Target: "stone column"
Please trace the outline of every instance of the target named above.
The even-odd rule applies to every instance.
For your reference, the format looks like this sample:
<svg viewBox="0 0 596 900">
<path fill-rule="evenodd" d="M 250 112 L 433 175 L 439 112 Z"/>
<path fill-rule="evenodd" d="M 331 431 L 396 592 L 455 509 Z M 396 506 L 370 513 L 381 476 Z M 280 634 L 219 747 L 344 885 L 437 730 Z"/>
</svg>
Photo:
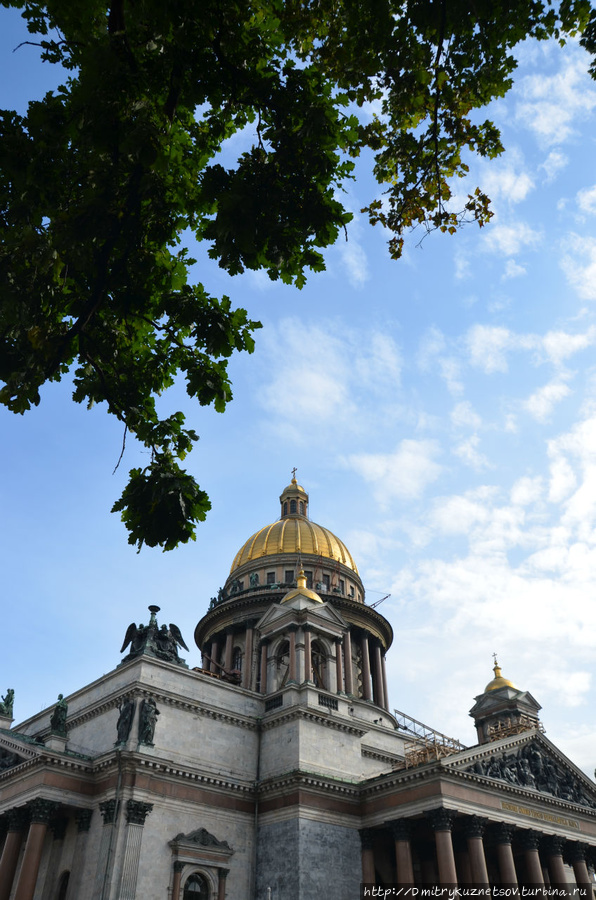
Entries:
<svg viewBox="0 0 596 900">
<path fill-rule="evenodd" d="M 289 630 L 289 662 L 288 681 L 292 683 L 297 683 L 296 639 L 296 628 L 294 627 Z"/>
<path fill-rule="evenodd" d="M 548 866 L 551 884 L 554 887 L 560 890 L 566 890 L 568 886 L 563 860 L 563 849 L 565 842 L 565 838 L 553 835 L 543 839 L 544 850 L 548 858 Z"/>
<path fill-rule="evenodd" d="M 245 646 L 244 663 L 242 675 L 242 687 L 249 689 L 253 689 L 252 680 L 253 644 L 254 640 L 254 628 L 250 626 L 246 628 L 245 641 Z"/>
<path fill-rule="evenodd" d="M 411 835 L 411 826 L 407 819 L 398 819 L 388 823 L 391 829 L 395 845 L 395 852 L 397 876 L 397 883 L 401 886 L 414 886 L 414 879 L 410 839 Z"/>
<path fill-rule="evenodd" d="M 227 672 L 230 672 L 232 668 L 233 656 L 233 644 L 234 636 L 231 631 L 226 634 L 224 665 Z"/>
<path fill-rule="evenodd" d="M 131 799 L 126 803 L 126 816 L 127 824 L 125 833 L 124 852 L 124 858 L 120 882 L 119 900 L 135 900 L 143 828 L 147 815 L 153 808 L 153 804 Z"/>
<path fill-rule="evenodd" d="M 94 900 L 107 900 L 107 883 L 109 879 L 112 852 L 120 803 L 113 799 L 99 803 L 99 807 L 103 820 L 103 825 L 98 855 L 95 884 L 93 894 Z"/>
<path fill-rule="evenodd" d="M 526 868 L 526 879 L 529 885 L 535 887 L 544 885 L 544 879 L 538 849 L 541 836 L 540 833 L 533 830 L 526 830 L 520 833 L 520 843 L 524 853 Z"/>
<path fill-rule="evenodd" d="M 304 657 L 305 661 L 304 666 L 304 681 L 311 684 L 313 680 L 312 663 L 311 636 L 311 631 L 307 625 L 304 629 Z"/>
<path fill-rule="evenodd" d="M 386 660 L 383 654 L 381 658 L 382 668 L 382 678 L 384 694 L 385 702 L 385 710 L 390 711 L 387 683 L 386 666 Z"/>
<path fill-rule="evenodd" d="M 26 805 L 30 812 L 31 822 L 15 893 L 14 900 L 32 900 L 35 891 L 44 842 L 49 822 L 58 807 L 57 803 L 45 799 L 39 798 Z"/>
<path fill-rule="evenodd" d="M 361 645 L 362 663 L 362 677 L 363 699 L 368 701 L 372 700 L 371 689 L 371 676 L 369 650 L 368 637 L 365 633 L 361 638 L 360 647 Z"/>
<path fill-rule="evenodd" d="M 173 864 L 173 882 L 171 900 L 180 900 L 181 875 L 185 864 L 179 861 L 175 861 Z"/>
<path fill-rule="evenodd" d="M 372 829 L 364 828 L 359 831 L 361 841 L 362 863 L 362 881 L 367 884 L 375 884 L 375 880 L 374 849 L 373 851 L 374 841 L 374 833 Z"/>
<path fill-rule="evenodd" d="M 500 823 L 493 828 L 493 834 L 496 845 L 500 878 L 502 885 L 510 886 L 514 887 L 518 885 L 518 881 L 512 849 L 512 839 L 515 828 L 504 823 Z"/>
<path fill-rule="evenodd" d="M 80 893 L 80 888 L 83 875 L 86 870 L 86 857 L 88 838 L 93 810 L 89 809 L 79 809 L 75 815 L 75 819 L 77 826 L 77 835 L 73 857 L 73 870 L 71 873 L 67 894 L 67 900 L 78 900 Z"/>
<path fill-rule="evenodd" d="M 67 817 L 60 817 L 51 822 L 50 827 L 53 834 L 53 840 L 49 862 L 46 868 L 42 897 L 46 900 L 52 900 L 57 876 L 61 859 L 62 849 L 68 821 Z"/>
<path fill-rule="evenodd" d="M 336 671 L 336 690 L 338 694 L 344 694 L 342 657 L 342 642 L 340 638 L 337 638 L 334 643 L 335 649 Z"/>
<path fill-rule="evenodd" d="M 221 670 L 217 664 L 219 662 L 218 658 L 219 652 L 219 644 L 217 640 L 212 640 L 211 646 L 209 671 L 216 674 L 220 672 Z"/>
<path fill-rule="evenodd" d="M 383 687 L 382 673 L 381 650 L 380 644 L 375 640 L 373 649 L 374 667 L 373 689 L 374 693 L 374 702 L 380 707 L 385 708 L 385 699 Z"/>
<path fill-rule="evenodd" d="M 467 841 L 468 852 L 470 860 L 472 882 L 475 887 L 489 886 L 489 882 L 483 843 L 483 837 L 485 825 L 484 821 L 478 816 L 471 816 L 464 822 L 464 831 Z"/>
<path fill-rule="evenodd" d="M 581 843 L 572 843 L 568 842 L 568 850 L 569 858 L 572 864 L 577 886 L 583 888 L 590 888 L 587 897 L 592 900 L 592 896 L 591 892 L 593 884 L 590 877 L 586 862 L 586 855 L 589 848 L 588 845 Z"/>
<path fill-rule="evenodd" d="M 344 634 L 343 640 L 344 650 L 345 689 L 346 694 L 349 696 L 353 696 L 354 692 L 353 681 L 353 670 L 352 659 L 351 636 L 348 630 Z"/>
<path fill-rule="evenodd" d="M 8 830 L 0 862 L 0 900 L 8 900 L 11 893 L 14 878 L 24 835 L 28 828 L 29 816 L 24 806 L 10 810 L 7 815 L 8 823 Z"/>
<path fill-rule="evenodd" d="M 223 868 L 218 869 L 218 895 L 217 900 L 225 900 L 226 888 L 226 879 L 230 869 Z"/>
<path fill-rule="evenodd" d="M 451 832 L 456 815 L 456 811 L 443 808 L 438 808 L 427 813 L 435 835 L 435 842 L 439 880 L 441 887 L 457 887 L 457 877 Z"/>
<path fill-rule="evenodd" d="M 266 694 L 267 690 L 267 662 L 268 644 L 268 640 L 263 640 L 261 643 L 260 678 L 260 694 Z"/>
</svg>

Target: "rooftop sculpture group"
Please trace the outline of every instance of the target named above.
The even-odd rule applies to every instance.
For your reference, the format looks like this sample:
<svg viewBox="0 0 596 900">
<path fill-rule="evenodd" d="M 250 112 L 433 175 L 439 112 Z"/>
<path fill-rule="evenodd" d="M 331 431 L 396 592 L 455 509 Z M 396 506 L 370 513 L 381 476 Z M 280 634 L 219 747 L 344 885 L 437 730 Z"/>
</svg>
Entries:
<svg viewBox="0 0 596 900">
<path fill-rule="evenodd" d="M 149 655 L 168 662 L 172 662 L 185 666 L 185 662 L 178 657 L 178 646 L 188 649 L 179 628 L 174 624 L 158 626 L 156 614 L 161 609 L 157 606 L 152 605 L 148 607 L 150 612 L 150 620 L 147 626 L 131 623 L 128 627 L 121 650 L 122 653 L 130 645 L 130 651 L 123 661 L 127 661 L 143 655 Z"/>
</svg>

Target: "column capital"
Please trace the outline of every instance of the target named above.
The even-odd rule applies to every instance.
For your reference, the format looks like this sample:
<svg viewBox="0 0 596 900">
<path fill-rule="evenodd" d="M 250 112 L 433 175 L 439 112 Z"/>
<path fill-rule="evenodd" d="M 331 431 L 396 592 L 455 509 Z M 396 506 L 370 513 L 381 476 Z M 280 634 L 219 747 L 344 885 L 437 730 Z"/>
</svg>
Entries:
<svg viewBox="0 0 596 900">
<path fill-rule="evenodd" d="M 68 819 L 63 816 L 51 820 L 50 827 L 52 831 L 54 840 L 63 840 L 65 836 L 66 831 L 68 824 Z"/>
<path fill-rule="evenodd" d="M 183 862 L 176 860 L 173 864 L 173 871 L 176 873 L 181 873 L 183 870 L 186 864 Z"/>
<path fill-rule="evenodd" d="M 370 828 L 363 828 L 359 829 L 359 833 L 360 837 L 362 850 L 369 850 L 373 848 L 374 842 L 374 830 Z"/>
<path fill-rule="evenodd" d="M 26 831 L 28 827 L 30 819 L 28 808 L 23 806 L 14 808 L 8 811 L 6 815 L 7 823 L 7 831 L 21 832 L 21 833 Z"/>
<path fill-rule="evenodd" d="M 57 802 L 41 798 L 37 798 L 26 804 L 29 811 L 31 824 L 43 824 L 47 825 L 57 810 L 59 805 Z"/>
<path fill-rule="evenodd" d="M 566 842 L 564 837 L 554 835 L 550 835 L 542 837 L 541 845 L 549 856 L 555 856 L 562 855 L 564 846 Z"/>
<path fill-rule="evenodd" d="M 492 824 L 490 829 L 491 835 L 497 844 L 511 844 L 516 830 L 515 826 L 501 822 Z"/>
<path fill-rule="evenodd" d="M 538 850 L 542 835 L 537 831 L 530 829 L 519 830 L 519 839 L 520 845 L 523 850 Z"/>
<path fill-rule="evenodd" d="M 405 819 L 398 819 L 392 820 L 386 823 L 390 829 L 394 840 L 406 841 L 410 839 L 412 830 L 412 825 L 411 820 L 403 818 Z"/>
<path fill-rule="evenodd" d="M 131 824 L 144 825 L 146 817 L 153 808 L 153 804 L 135 800 L 129 799 L 126 805 L 126 816 L 127 824 Z"/>
<path fill-rule="evenodd" d="M 218 869 L 218 873 L 220 881 L 221 880 L 225 880 L 227 877 L 229 873 L 230 869 L 228 868 L 223 868 L 223 867 Z"/>
<path fill-rule="evenodd" d="M 463 819 L 463 830 L 466 838 L 472 838 L 483 837 L 486 827 L 487 821 L 480 816 L 472 815 Z"/>
<path fill-rule="evenodd" d="M 458 811 L 449 809 L 442 807 L 432 810 L 427 810 L 425 814 L 429 821 L 434 831 L 452 831 L 455 819 Z"/>
<path fill-rule="evenodd" d="M 78 833 L 89 832 L 91 820 L 93 813 L 93 809 L 79 809 L 75 814 L 75 821 L 77 825 Z"/>
<path fill-rule="evenodd" d="M 578 861 L 585 861 L 590 847 L 586 844 L 578 842 L 567 841 L 566 851 L 566 855 L 572 863 Z"/>
<path fill-rule="evenodd" d="M 102 816 L 104 825 L 110 824 L 114 824 L 119 811 L 119 804 L 115 799 L 111 799 L 102 802 L 98 805 Z"/>
</svg>

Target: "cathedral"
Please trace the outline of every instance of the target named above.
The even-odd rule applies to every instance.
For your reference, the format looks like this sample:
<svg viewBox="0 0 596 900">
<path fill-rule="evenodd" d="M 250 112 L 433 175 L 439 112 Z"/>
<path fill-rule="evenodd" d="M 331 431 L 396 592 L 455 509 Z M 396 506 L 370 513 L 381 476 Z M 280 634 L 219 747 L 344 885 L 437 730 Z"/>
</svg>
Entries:
<svg viewBox="0 0 596 900">
<path fill-rule="evenodd" d="M 391 707 L 384 662 L 394 640 L 391 625 L 367 599 L 355 560 L 341 539 L 309 518 L 309 496 L 294 477 L 280 496 L 279 519 L 255 532 L 236 553 L 226 583 L 196 626 L 197 666 L 186 663 L 187 644 L 177 625 L 161 623 L 162 610 L 151 605 L 147 624 L 123 624 L 122 656 L 109 673 L 25 721 L 13 721 L 14 691 L 8 689 L 0 704 L 0 900 L 321 900 L 357 900 L 375 886 L 490 888 L 497 897 L 499 889 L 546 888 L 594 900 L 596 855 L 596 785 L 544 736 L 537 699 L 504 677 L 496 660 L 493 677 L 475 698 L 471 711 L 478 742 L 469 748 Z"/>
</svg>

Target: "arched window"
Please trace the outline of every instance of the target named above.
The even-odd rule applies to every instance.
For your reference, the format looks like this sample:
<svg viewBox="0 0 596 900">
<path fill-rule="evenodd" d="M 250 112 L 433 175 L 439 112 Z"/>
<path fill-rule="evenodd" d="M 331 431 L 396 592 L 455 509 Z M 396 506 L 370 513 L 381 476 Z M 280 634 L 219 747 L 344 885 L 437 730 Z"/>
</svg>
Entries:
<svg viewBox="0 0 596 900">
<path fill-rule="evenodd" d="M 286 500 L 283 505 L 283 515 L 286 516 L 287 516 L 288 512 L 288 505 Z"/>
<path fill-rule="evenodd" d="M 300 501 L 299 504 L 299 509 L 300 515 L 304 515 L 305 513 L 304 501 Z"/>
<path fill-rule="evenodd" d="M 201 874 L 192 874 L 187 880 L 184 887 L 183 900 L 209 900 L 209 888 L 206 880 Z"/>
<path fill-rule="evenodd" d="M 289 673 L 289 641 L 283 641 L 279 647 L 276 656 L 277 680 L 277 689 L 279 690 L 284 687 L 287 681 Z"/>
<path fill-rule="evenodd" d="M 312 679 L 316 687 L 322 689 L 326 689 L 326 654 L 323 647 L 317 640 L 312 643 L 311 655 L 312 657 Z"/>
<path fill-rule="evenodd" d="M 297 504 L 295 499 L 291 499 L 293 500 L 290 500 L 290 514 L 296 514 L 297 510 Z"/>
<path fill-rule="evenodd" d="M 70 875 L 70 871 L 65 871 L 61 876 L 58 884 L 58 888 L 56 896 L 56 900 L 65 900 L 68 888 L 69 881 Z"/>
</svg>

